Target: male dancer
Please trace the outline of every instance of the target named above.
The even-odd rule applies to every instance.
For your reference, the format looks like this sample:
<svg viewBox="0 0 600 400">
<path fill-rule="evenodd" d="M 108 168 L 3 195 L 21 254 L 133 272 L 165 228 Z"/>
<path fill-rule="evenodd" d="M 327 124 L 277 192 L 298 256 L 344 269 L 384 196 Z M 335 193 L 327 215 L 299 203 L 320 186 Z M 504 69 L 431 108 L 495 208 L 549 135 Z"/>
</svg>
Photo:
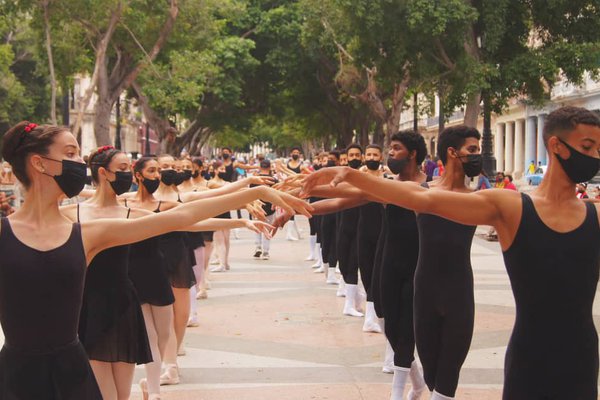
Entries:
<svg viewBox="0 0 600 400">
<path fill-rule="evenodd" d="M 304 189 L 309 192 L 314 183 L 331 181 L 332 186 L 344 181 L 393 203 L 413 209 L 417 212 L 434 214 L 467 225 L 493 225 L 497 230 L 516 303 L 516 320 L 505 360 L 505 383 L 503 396 L 504 400 L 547 399 L 597 400 L 598 360 L 598 341 L 592 315 L 592 306 L 599 276 L 600 247 L 594 244 L 600 235 L 599 204 L 583 203 L 572 195 L 575 183 L 590 180 L 600 170 L 600 120 L 596 114 L 579 107 L 563 107 L 549 114 L 543 136 L 550 158 L 548 169 L 541 185 L 529 195 L 505 190 L 490 190 L 467 193 L 437 188 L 429 190 L 413 184 L 398 182 L 382 182 L 349 169 L 334 169 L 308 177 Z M 460 150 L 448 148 L 447 158 L 475 159 L 465 153 L 478 153 L 462 146 Z M 447 268 L 436 273 L 440 279 L 449 271 L 458 267 L 446 253 Z M 437 377 L 430 376 L 425 378 L 430 389 L 436 389 Z M 435 391 L 433 399 L 452 399 L 451 395 Z M 436 285 L 438 279 L 432 276 L 431 285 Z"/>
</svg>

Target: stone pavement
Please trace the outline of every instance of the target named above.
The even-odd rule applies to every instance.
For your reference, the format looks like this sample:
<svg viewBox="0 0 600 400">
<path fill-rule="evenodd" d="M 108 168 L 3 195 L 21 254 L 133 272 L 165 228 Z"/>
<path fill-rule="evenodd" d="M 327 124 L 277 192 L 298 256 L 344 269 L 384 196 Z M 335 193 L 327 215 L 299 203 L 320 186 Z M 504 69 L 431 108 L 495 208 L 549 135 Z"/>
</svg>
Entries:
<svg viewBox="0 0 600 400">
<path fill-rule="evenodd" d="M 298 399 L 388 400 L 392 376 L 380 372 L 385 342 L 382 334 L 362 333 L 362 319 L 342 316 L 343 299 L 335 297 L 335 287 L 324 285 L 324 274 L 313 274 L 309 262 L 303 261 L 308 251 L 308 240 L 287 242 L 283 231 L 273 240 L 270 261 L 253 260 L 253 235 L 241 230 L 239 240 L 232 239 L 231 272 L 211 274 L 212 287 L 208 300 L 199 301 L 200 327 L 189 329 L 185 340 L 187 355 L 179 358 L 182 380 L 180 385 L 164 388 L 163 399 L 241 400 Z M 477 237 L 473 243 L 472 256 L 475 280 L 476 315 L 474 337 L 469 355 L 462 370 L 457 398 L 484 400 L 501 399 L 504 354 L 514 319 L 514 304 L 498 243 L 491 243 Z M 600 304 L 597 300 L 594 310 L 597 327 L 600 320 Z M 306 236 L 309 227 L 303 217 L 298 221 Z M 143 371 L 139 366 L 135 381 L 142 376 Z M 137 391 L 133 399 L 141 399 Z"/>
</svg>

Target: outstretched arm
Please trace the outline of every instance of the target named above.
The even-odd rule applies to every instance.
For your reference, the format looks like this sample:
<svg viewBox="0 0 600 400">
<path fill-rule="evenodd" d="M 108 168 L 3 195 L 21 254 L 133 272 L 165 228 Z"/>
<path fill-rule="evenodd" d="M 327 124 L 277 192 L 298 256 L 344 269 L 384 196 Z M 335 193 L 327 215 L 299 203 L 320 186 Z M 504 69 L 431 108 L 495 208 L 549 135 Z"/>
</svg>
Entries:
<svg viewBox="0 0 600 400">
<path fill-rule="evenodd" d="M 272 184 L 274 180 L 270 177 L 253 176 L 223 186 L 217 189 L 211 190 L 206 190 L 199 192 L 189 192 L 182 194 L 181 198 L 183 202 L 187 202 L 196 200 L 212 198 L 226 194 L 233 193 L 239 190 L 247 188 L 251 184 L 259 185 L 266 184 Z"/>
<path fill-rule="evenodd" d="M 413 210 L 419 213 L 425 213 L 434 214 L 467 225 L 489 225 L 496 226 L 503 217 L 504 205 L 517 206 L 520 199 L 518 193 L 507 193 L 510 191 L 490 190 L 468 193 L 460 193 L 443 190 L 429 190 L 413 182 L 406 182 L 382 179 L 347 168 L 328 168 L 311 175 L 305 180 L 304 191 L 308 194 L 312 194 L 312 186 L 329 181 L 333 188 L 342 182 L 346 182 L 388 203 Z"/>
<path fill-rule="evenodd" d="M 107 248 L 136 242 L 165 233 L 188 227 L 191 221 L 200 221 L 220 214 L 226 211 L 239 208 L 248 203 L 259 198 L 276 205 L 291 213 L 296 212 L 310 217 L 311 207 L 304 201 L 264 186 L 254 188 L 235 193 L 224 195 L 217 198 L 206 199 L 183 204 L 170 210 L 136 219 L 103 219 L 92 221 L 82 224 L 82 230 L 87 259 L 89 261 L 99 252 Z"/>
<path fill-rule="evenodd" d="M 345 210 L 356 207 L 361 206 L 368 203 L 369 201 L 358 198 L 332 198 L 318 201 L 311 204 L 313 208 L 312 215 L 323 215 Z"/>
</svg>

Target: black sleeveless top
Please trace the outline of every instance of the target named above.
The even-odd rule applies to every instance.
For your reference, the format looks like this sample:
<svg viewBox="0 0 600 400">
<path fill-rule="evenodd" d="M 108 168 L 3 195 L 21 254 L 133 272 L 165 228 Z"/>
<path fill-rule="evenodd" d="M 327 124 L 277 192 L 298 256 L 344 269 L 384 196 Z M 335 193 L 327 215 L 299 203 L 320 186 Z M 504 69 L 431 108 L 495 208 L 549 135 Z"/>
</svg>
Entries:
<svg viewBox="0 0 600 400">
<path fill-rule="evenodd" d="M 225 177 L 222 179 L 228 182 L 233 182 L 234 172 L 233 162 L 230 164 L 225 166 Z"/>
<path fill-rule="evenodd" d="M 294 172 L 299 174 L 300 172 L 301 174 L 301 168 L 300 164 L 296 167 L 291 167 L 289 163 L 288 161 L 287 168 Z"/>
<path fill-rule="evenodd" d="M 77 339 L 78 324 L 86 270 L 86 261 L 79 223 L 74 223 L 71 234 L 64 244 L 52 250 L 42 251 L 31 248 L 17 239 L 7 218 L 2 218 L 0 238 L 0 322 L 4 331 L 6 344 L 13 347 L 33 352 L 45 352 L 69 344 Z"/>
<path fill-rule="evenodd" d="M 504 394 L 517 398 L 582 399 L 596 399 L 598 371 L 598 339 L 593 319 L 592 308 L 599 277 L 600 255 L 600 229 L 595 205 L 586 202 L 586 218 L 578 228 L 566 233 L 559 233 L 546 226 L 539 216 L 530 197 L 522 193 L 522 217 L 517 233 L 510 248 L 503 253 L 516 304 L 516 320 L 508 348 L 505 363 L 506 386 Z M 518 384 L 521 377 L 527 377 L 527 383 Z"/>
</svg>

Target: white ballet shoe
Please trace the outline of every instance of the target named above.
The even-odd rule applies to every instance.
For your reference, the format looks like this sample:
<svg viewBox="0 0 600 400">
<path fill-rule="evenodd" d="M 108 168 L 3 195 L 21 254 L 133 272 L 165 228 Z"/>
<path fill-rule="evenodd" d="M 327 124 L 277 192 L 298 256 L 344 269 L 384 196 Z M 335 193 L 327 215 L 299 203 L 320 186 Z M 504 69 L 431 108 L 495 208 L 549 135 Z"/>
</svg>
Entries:
<svg viewBox="0 0 600 400">
<path fill-rule="evenodd" d="M 310 267 L 314 268 L 312 269 L 320 268 L 322 267 L 322 263 L 319 261 L 318 261 Z"/>
<path fill-rule="evenodd" d="M 363 332 L 382 333 L 382 329 L 377 318 L 373 302 L 366 302 L 366 310 L 364 323 L 362 328 Z"/>
<path fill-rule="evenodd" d="M 306 259 L 305 257 L 305 261 L 316 261 L 316 259 L 313 255 L 309 255 Z"/>
<path fill-rule="evenodd" d="M 161 376 L 160 379 L 160 385 L 174 385 L 179 384 L 180 380 L 179 375 L 178 368 L 177 366 L 173 364 L 168 364 L 165 371 Z"/>
<path fill-rule="evenodd" d="M 221 272 L 225 272 L 227 270 L 225 266 L 221 265 L 219 265 L 210 269 L 210 272 L 214 272 L 216 273 Z"/>
<path fill-rule="evenodd" d="M 328 264 L 326 263 L 322 263 L 319 267 L 319 268 L 312 272 L 317 273 L 323 273 L 327 272 L 328 266 Z"/>
<path fill-rule="evenodd" d="M 177 352 L 177 356 L 186 356 L 186 350 L 184 346 L 183 348 L 183 344 L 178 350 Z"/>
<path fill-rule="evenodd" d="M 196 297 L 197 300 L 205 299 L 209 298 L 208 297 L 206 289 L 202 289 L 198 291 Z"/>
<path fill-rule="evenodd" d="M 187 323 L 187 327 L 199 327 L 200 325 L 198 319 L 197 321 L 197 317 L 192 317 L 194 318 L 190 318 Z"/>
<path fill-rule="evenodd" d="M 326 283 L 331 285 L 335 285 L 339 284 L 339 281 L 337 277 L 336 278 L 335 269 L 333 268 L 328 268 L 327 270 L 327 274 Z"/>
<path fill-rule="evenodd" d="M 365 302 L 367 297 L 366 294 L 363 289 L 359 286 L 357 290 L 355 301 L 355 307 L 357 311 L 364 314 L 366 311 L 364 307 Z"/>
<path fill-rule="evenodd" d="M 356 317 L 362 317 L 365 315 L 356 309 L 356 298 L 357 294 L 358 286 L 353 284 L 346 284 L 346 294 L 345 303 L 343 311 L 344 315 Z"/>
<path fill-rule="evenodd" d="M 218 258 L 214 258 L 209 261 L 209 265 L 216 265 L 220 264 L 220 260 L 219 262 Z"/>
</svg>

